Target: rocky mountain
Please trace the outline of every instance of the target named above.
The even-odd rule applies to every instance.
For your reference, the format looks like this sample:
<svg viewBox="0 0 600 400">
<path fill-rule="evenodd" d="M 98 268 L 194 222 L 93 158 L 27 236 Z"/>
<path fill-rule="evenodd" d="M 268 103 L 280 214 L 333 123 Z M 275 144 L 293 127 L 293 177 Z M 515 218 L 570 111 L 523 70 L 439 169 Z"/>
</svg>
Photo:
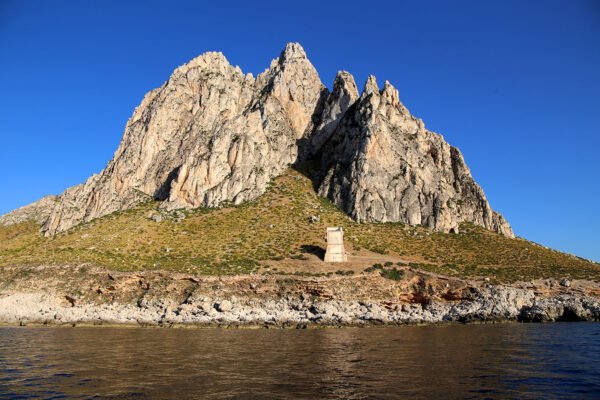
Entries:
<svg viewBox="0 0 600 400">
<path fill-rule="evenodd" d="M 82 184 L 71 188 L 50 201 L 44 200 L 28 206 L 31 212 L 13 212 L 0 219 L 3 224 L 16 223 L 35 216 L 44 234 L 49 236 L 116 211 L 127 209 L 149 199 L 159 200 L 166 209 L 216 207 L 229 203 L 237 204 L 254 199 L 264 193 L 271 179 L 281 174 L 291 165 L 309 160 L 319 166 L 313 177 L 318 190 L 357 221 L 372 222 L 396 221 L 427 226 L 437 231 L 456 232 L 461 222 L 471 222 L 510 237 L 514 236 L 509 224 L 491 208 L 482 190 L 473 179 L 459 150 L 447 144 L 441 136 L 425 129 L 422 121 L 412 116 L 399 100 L 398 91 L 387 82 L 381 91 L 371 76 L 360 96 L 352 75 L 346 72 L 338 73 L 331 93 L 322 83 L 300 44 L 290 43 L 264 72 L 255 77 L 230 64 L 222 53 L 208 52 L 177 68 L 166 83 L 146 95 L 127 123 L 121 144 L 105 169 Z"/>
<path fill-rule="evenodd" d="M 57 196 L 49 195 L 35 202 L 12 211 L 4 215 L 0 216 L 0 225 L 10 225 L 19 223 L 25 221 L 31 220 L 41 225 L 48 219 L 57 202 Z"/>
<path fill-rule="evenodd" d="M 320 158 L 325 176 L 319 188 L 320 194 L 330 199 L 358 222 L 389 222 L 400 221 L 415 225 L 423 225 L 435 230 L 457 232 L 460 222 L 468 221 L 508 236 L 513 236 L 510 226 L 501 215 L 492 210 L 482 190 L 473 179 L 458 149 L 449 145 L 441 136 L 425 129 L 422 121 L 413 117 L 399 99 L 399 93 L 387 80 L 381 92 L 374 76 L 370 76 L 360 98 L 345 112 L 322 149 Z M 355 87 L 351 77 L 339 75 L 340 79 L 349 80 L 347 87 Z"/>
</svg>

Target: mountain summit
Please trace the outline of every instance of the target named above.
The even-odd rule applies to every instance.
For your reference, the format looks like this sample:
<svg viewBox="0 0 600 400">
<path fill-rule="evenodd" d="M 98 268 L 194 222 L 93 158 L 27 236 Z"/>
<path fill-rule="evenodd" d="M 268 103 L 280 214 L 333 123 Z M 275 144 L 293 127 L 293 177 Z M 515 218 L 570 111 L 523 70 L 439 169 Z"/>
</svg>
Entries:
<svg viewBox="0 0 600 400">
<path fill-rule="evenodd" d="M 208 52 L 177 68 L 166 83 L 146 95 L 127 123 L 121 144 L 104 170 L 54 198 L 47 198 L 1 217 L 0 224 L 12 224 L 28 219 L 36 219 L 45 235 L 50 236 L 102 216 L 129 208 L 152 199 L 163 202 L 163 207 L 170 209 L 206 207 L 218 207 L 226 203 L 238 204 L 254 199 L 264 193 L 270 181 L 294 164 L 310 164 L 313 181 L 319 192 L 359 222 L 400 222 L 423 225 L 437 231 L 457 233 L 460 222 L 470 222 L 510 237 L 514 235 L 506 220 L 491 209 L 482 189 L 475 182 L 458 149 L 447 144 L 441 135 L 426 130 L 422 121 L 414 117 L 399 100 L 398 91 L 388 82 L 380 89 L 375 78 L 370 76 L 360 96 L 352 74 L 338 72 L 331 93 L 323 84 L 301 45 L 291 42 L 265 71 L 255 77 L 230 64 L 222 53 Z"/>
</svg>

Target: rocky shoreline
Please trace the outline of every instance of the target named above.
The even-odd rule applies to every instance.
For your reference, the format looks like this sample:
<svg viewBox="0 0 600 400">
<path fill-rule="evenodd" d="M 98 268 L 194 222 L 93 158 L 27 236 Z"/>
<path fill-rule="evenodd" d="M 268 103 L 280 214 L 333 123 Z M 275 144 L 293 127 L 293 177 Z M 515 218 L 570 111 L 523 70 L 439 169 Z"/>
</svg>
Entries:
<svg viewBox="0 0 600 400">
<path fill-rule="evenodd" d="M 530 322 L 573 321 L 600 321 L 600 288 L 598 283 L 587 281 L 546 280 L 508 285 L 492 284 L 485 281 L 465 281 L 410 269 L 404 270 L 400 280 L 387 279 L 375 272 L 351 276 L 302 276 L 248 275 L 222 277 L 185 275 L 158 271 L 118 273 L 87 266 L 65 267 L 5 268 L 1 271 L 0 297 L 0 323 L 14 325 L 67 325 L 190 326 L 242 327 L 246 326 L 302 328 L 316 326 L 355 326 L 493 322 L 509 321 Z"/>
<path fill-rule="evenodd" d="M 198 304 L 185 304 L 173 310 L 161 305 L 139 306 L 127 304 L 113 304 L 99 305 L 85 304 L 66 308 L 50 296 L 43 294 L 14 294 L 0 297 L 0 323 L 11 325 L 87 325 L 127 325 L 172 327 L 170 326 L 260 327 L 305 328 L 311 326 L 330 326 L 409 325 L 421 324 L 509 322 L 600 321 L 600 305 L 597 299 L 563 296 L 546 299 L 536 299 L 530 304 L 519 308 L 511 304 L 504 308 L 487 299 L 481 301 L 461 302 L 457 304 L 433 303 L 424 307 L 417 305 L 406 305 L 390 310 L 377 303 L 327 301 L 314 303 L 283 300 L 277 302 L 271 301 L 246 304 L 226 299 L 213 303 L 209 301 Z"/>
</svg>

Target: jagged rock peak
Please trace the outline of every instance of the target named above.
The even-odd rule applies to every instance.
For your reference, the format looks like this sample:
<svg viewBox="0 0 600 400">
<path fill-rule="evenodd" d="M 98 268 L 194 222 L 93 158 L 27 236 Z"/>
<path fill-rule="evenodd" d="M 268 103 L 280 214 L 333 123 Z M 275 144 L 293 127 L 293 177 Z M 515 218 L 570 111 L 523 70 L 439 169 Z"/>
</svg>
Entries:
<svg viewBox="0 0 600 400">
<path fill-rule="evenodd" d="M 338 71 L 333 84 L 333 91 L 327 96 L 319 122 L 313 132 L 311 138 L 311 147 L 309 150 L 309 155 L 315 155 L 329 138 L 336 128 L 347 110 L 354 104 L 359 97 L 357 87 L 353 76 L 349 73 L 345 71 Z"/>
<path fill-rule="evenodd" d="M 312 129 L 312 118 L 321 106 L 322 99 L 328 95 L 328 90 L 322 83 L 316 70 L 307 58 L 303 48 L 297 43 L 288 43 L 278 58 L 273 60 L 269 69 L 259 75 L 256 82 L 261 91 L 271 93 L 285 109 L 294 130 L 296 139 L 306 137 Z"/>
<path fill-rule="evenodd" d="M 208 51 L 180 66 L 175 69 L 170 79 L 189 72 L 190 70 L 199 68 L 202 69 L 223 70 L 232 66 L 222 52 Z M 241 74 L 241 69 L 237 66 L 236 68 Z"/>
<path fill-rule="evenodd" d="M 218 207 L 224 203 L 238 204 L 257 198 L 265 191 L 271 179 L 283 173 L 290 165 L 307 160 L 321 165 L 315 182 L 321 195 L 327 197 L 355 220 L 363 222 L 401 222 L 425 225 L 437 231 L 456 231 L 461 222 L 472 222 L 508 236 L 513 236 L 510 226 L 503 217 L 492 210 L 481 188 L 475 183 L 459 151 L 444 141 L 443 137 L 425 129 L 422 121 L 412 116 L 400 101 L 398 91 L 387 80 L 380 91 L 375 76 L 369 76 L 360 97 L 353 75 L 345 71 L 337 72 L 331 93 L 323 84 L 301 45 L 289 42 L 267 69 L 255 78 L 230 64 L 221 52 L 207 52 L 178 67 L 163 86 L 148 92 L 127 123 L 120 146 L 104 170 L 77 186 L 68 189 L 56 198 L 47 198 L 0 218 L 0 223 L 15 223 L 32 218 L 42 225 L 42 232 L 49 236 L 116 211 L 125 210 L 150 199 L 162 201 L 162 206 L 169 209 L 207 207 Z"/>
<path fill-rule="evenodd" d="M 384 84 L 384 86 L 381 92 L 381 94 L 384 100 L 393 105 L 399 105 L 400 102 L 399 97 L 399 93 L 397 89 L 387 80 L 386 80 Z"/>
<path fill-rule="evenodd" d="M 278 57 L 272 60 L 269 68 L 265 70 L 263 74 L 268 74 L 278 70 L 283 70 L 291 65 L 298 64 L 302 64 L 316 71 L 316 70 L 308 58 L 305 51 L 302 46 L 298 43 L 288 43 L 284 49 L 281 52 Z"/>
<path fill-rule="evenodd" d="M 365 97 L 372 94 L 379 94 L 379 89 L 376 78 L 374 75 L 369 75 L 369 76 L 365 84 L 363 91 L 362 96 Z"/>
<path fill-rule="evenodd" d="M 285 49 L 281 53 L 279 59 L 280 63 L 283 64 L 289 63 L 300 59 L 307 60 L 307 56 L 305 51 L 303 47 L 299 43 L 295 42 L 287 43 Z"/>
<path fill-rule="evenodd" d="M 381 93 L 381 98 L 384 103 L 398 110 L 401 115 L 410 116 L 410 112 L 402 103 L 399 98 L 399 92 L 390 82 L 386 80 L 383 88 L 380 93 Z M 412 117 L 418 124 L 421 130 L 424 129 L 424 125 L 422 121 Z"/>
<path fill-rule="evenodd" d="M 388 81 L 380 92 L 375 77 L 370 76 L 356 105 L 346 111 L 322 146 L 321 153 L 328 156 L 321 159 L 321 168 L 324 178 L 319 184 L 319 194 L 326 197 L 356 220 L 362 222 L 403 222 L 413 225 L 423 225 L 437 231 L 448 232 L 457 232 L 462 222 L 471 222 L 510 237 L 514 235 L 508 223 L 491 209 L 482 189 L 475 183 L 459 151 L 445 142 L 442 136 L 425 130 L 423 122 L 411 115 L 400 101 L 398 92 Z"/>
<path fill-rule="evenodd" d="M 359 96 L 357 86 L 355 82 L 353 75 L 346 71 L 338 71 L 334 80 L 333 89 L 333 95 L 336 97 L 347 97 L 352 104 Z"/>
<path fill-rule="evenodd" d="M 296 161 L 298 153 L 297 140 L 304 135 L 322 96 L 324 88 L 315 69 L 305 56 L 303 48 L 293 44 L 288 46 L 266 71 L 255 79 L 230 64 L 222 53 L 207 52 L 178 68 L 163 86 L 148 93 L 127 124 L 122 141 L 115 155 L 104 170 L 83 184 L 67 190 L 61 195 L 41 230 L 48 236 L 76 225 L 113 212 L 125 209 L 152 198 L 161 200 L 166 208 L 216 207 L 225 202 L 237 204 L 256 198 L 263 193 L 271 179 L 280 174 Z"/>
<path fill-rule="evenodd" d="M 229 65 L 230 64 L 226 57 L 222 52 L 212 51 L 207 51 L 183 65 L 182 67 L 192 67 L 198 65 L 204 64 L 208 65 L 213 64 L 225 64 Z"/>
</svg>

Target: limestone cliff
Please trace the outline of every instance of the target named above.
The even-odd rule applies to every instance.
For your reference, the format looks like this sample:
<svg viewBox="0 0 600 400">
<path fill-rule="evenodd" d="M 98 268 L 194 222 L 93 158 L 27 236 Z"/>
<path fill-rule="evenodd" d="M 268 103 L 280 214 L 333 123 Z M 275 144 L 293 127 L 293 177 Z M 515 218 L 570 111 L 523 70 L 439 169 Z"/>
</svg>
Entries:
<svg viewBox="0 0 600 400">
<path fill-rule="evenodd" d="M 482 190 L 473 179 L 458 149 L 449 145 L 441 136 L 425 129 L 422 121 L 413 117 L 399 99 L 398 91 L 387 81 L 380 92 L 374 76 L 370 76 L 360 98 L 343 116 L 329 140 L 321 150 L 321 160 L 325 177 L 319 187 L 320 194 L 330 199 L 358 222 L 403 222 L 413 225 L 423 225 L 438 231 L 457 232 L 460 222 L 468 221 L 511 237 L 513 236 L 510 226 L 503 217 L 492 210 Z"/>
<path fill-rule="evenodd" d="M 225 203 L 240 204 L 263 194 L 270 180 L 298 161 L 316 159 L 320 167 L 319 191 L 358 221 L 378 222 L 395 221 L 426 225 L 438 231 L 455 231 L 461 222 L 468 221 L 512 237 L 510 226 L 500 215 L 492 211 L 481 188 L 475 183 L 459 151 L 446 143 L 442 137 L 425 129 L 422 122 L 412 116 L 399 100 L 397 92 L 388 82 L 380 92 L 373 76 L 369 79 L 360 98 L 353 76 L 346 72 L 338 72 L 331 94 L 323 84 L 300 44 L 290 43 L 268 69 L 255 78 L 230 65 L 222 53 L 208 52 L 177 68 L 166 83 L 146 95 L 127 123 L 121 144 L 105 169 L 82 184 L 69 189 L 53 200 L 36 203 L 35 214 L 44 234 L 53 235 L 77 225 L 151 199 L 162 201 L 165 208 L 217 207 Z M 13 213 L 1 218 L 0 223 L 13 223 L 32 218 L 30 213 Z"/>
<path fill-rule="evenodd" d="M 168 208 L 216 207 L 225 202 L 238 204 L 255 198 L 264 192 L 269 181 L 296 161 L 298 149 L 296 142 L 303 137 L 323 93 L 328 93 L 300 45 L 290 43 L 267 70 L 255 78 L 230 65 L 222 53 L 209 52 L 178 68 L 163 86 L 147 94 L 128 122 L 122 141 L 113 158 L 102 172 L 85 183 L 63 193 L 41 230 L 49 235 L 68 229 L 73 226 L 116 211 L 128 208 L 147 198 L 163 200 Z"/>
</svg>

